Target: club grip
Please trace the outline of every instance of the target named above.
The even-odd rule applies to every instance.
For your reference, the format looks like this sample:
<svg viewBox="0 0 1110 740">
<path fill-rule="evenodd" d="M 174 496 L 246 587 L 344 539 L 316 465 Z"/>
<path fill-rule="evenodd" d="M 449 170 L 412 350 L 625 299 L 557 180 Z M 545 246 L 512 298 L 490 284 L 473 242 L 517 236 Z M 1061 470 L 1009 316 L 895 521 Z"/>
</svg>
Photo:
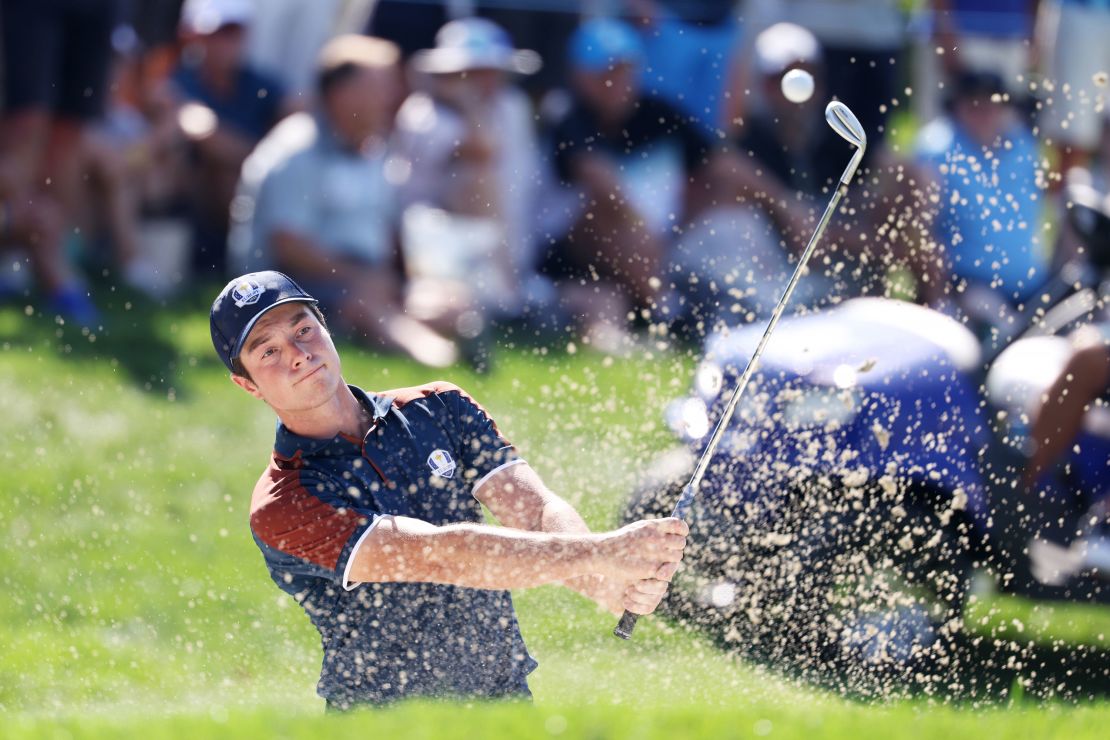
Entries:
<svg viewBox="0 0 1110 740">
<path fill-rule="evenodd" d="M 622 616 L 618 624 L 614 630 L 614 635 L 622 639 L 629 640 L 635 628 L 639 615 L 626 610 Z"/>
</svg>

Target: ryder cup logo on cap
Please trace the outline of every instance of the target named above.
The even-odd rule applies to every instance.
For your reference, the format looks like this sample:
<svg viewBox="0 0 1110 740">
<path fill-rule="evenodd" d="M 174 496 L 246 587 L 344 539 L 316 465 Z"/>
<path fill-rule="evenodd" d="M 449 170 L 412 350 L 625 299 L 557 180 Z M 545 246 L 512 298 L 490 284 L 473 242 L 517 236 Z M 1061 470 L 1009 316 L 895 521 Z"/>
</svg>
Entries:
<svg viewBox="0 0 1110 740">
<path fill-rule="evenodd" d="M 452 478 L 456 469 L 456 463 L 448 452 L 442 449 L 436 449 L 428 457 L 427 462 L 433 474 L 440 477 L 447 478 Z"/>
<path fill-rule="evenodd" d="M 245 306 L 257 303 L 264 292 L 264 288 L 258 283 L 253 281 L 248 278 L 240 281 L 232 290 L 231 295 L 235 303 L 236 307 L 241 308 Z"/>
<path fill-rule="evenodd" d="M 261 271 L 240 276 L 227 284 L 213 303 L 210 314 L 210 327 L 213 344 L 217 353 L 228 368 L 234 372 L 234 365 L 251 330 L 259 319 L 268 311 L 285 303 L 298 302 L 315 304 L 316 300 L 288 276 L 276 271 Z"/>
</svg>

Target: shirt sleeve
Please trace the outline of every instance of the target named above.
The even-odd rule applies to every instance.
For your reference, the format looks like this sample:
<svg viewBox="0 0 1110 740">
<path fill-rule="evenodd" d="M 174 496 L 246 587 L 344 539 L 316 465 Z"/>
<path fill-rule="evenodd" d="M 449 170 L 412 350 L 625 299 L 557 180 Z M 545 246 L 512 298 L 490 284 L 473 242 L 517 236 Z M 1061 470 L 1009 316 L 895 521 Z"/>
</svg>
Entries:
<svg viewBox="0 0 1110 740">
<path fill-rule="evenodd" d="M 503 435 L 487 411 L 462 389 L 452 389 L 444 394 L 455 423 L 458 458 L 465 480 L 472 481 L 474 491 L 491 476 L 505 467 L 524 462 L 519 456 L 515 448 Z"/>
<path fill-rule="evenodd" d="M 251 530 L 272 571 L 293 577 L 313 577 L 324 578 L 343 585 L 347 589 L 353 588 L 349 581 L 350 563 L 359 546 L 380 519 L 373 502 L 355 503 L 351 494 L 344 494 L 340 482 L 305 474 L 303 470 L 287 470 L 272 466 L 258 483 L 262 490 L 256 490 L 250 518 Z"/>
<path fill-rule="evenodd" d="M 316 179 L 308 164 L 306 151 L 293 156 L 270 171 L 261 184 L 256 203 L 254 218 L 254 235 L 268 247 L 274 231 L 281 229 L 308 236 L 317 232 L 314 228 L 318 194 L 315 184 Z"/>
</svg>

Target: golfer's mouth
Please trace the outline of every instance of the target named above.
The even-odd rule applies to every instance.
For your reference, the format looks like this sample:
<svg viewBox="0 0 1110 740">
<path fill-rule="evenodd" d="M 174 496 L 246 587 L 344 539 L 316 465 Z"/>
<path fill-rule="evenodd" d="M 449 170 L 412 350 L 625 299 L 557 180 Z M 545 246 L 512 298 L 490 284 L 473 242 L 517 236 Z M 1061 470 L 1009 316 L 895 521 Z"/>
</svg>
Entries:
<svg viewBox="0 0 1110 740">
<path fill-rule="evenodd" d="M 306 375 L 296 381 L 295 381 L 294 385 L 296 385 L 311 377 L 319 371 L 326 367 L 326 363 L 322 363 Z"/>
</svg>

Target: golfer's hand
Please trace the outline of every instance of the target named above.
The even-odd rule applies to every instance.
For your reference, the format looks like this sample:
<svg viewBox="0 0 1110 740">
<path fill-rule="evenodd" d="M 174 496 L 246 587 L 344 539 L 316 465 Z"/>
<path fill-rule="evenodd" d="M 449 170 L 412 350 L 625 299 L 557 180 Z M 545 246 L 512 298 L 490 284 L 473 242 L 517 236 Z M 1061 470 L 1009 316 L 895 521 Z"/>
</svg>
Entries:
<svg viewBox="0 0 1110 740">
<path fill-rule="evenodd" d="M 686 523 L 676 518 L 665 518 L 635 522 L 606 535 L 599 546 L 598 570 L 600 574 L 621 581 L 633 582 L 647 580 L 669 581 L 681 560 L 689 528 Z"/>
<path fill-rule="evenodd" d="M 651 614 L 658 606 L 668 591 L 670 578 L 677 569 L 677 564 L 664 564 L 665 571 L 660 575 L 667 575 L 667 579 L 646 579 L 629 584 L 624 594 L 622 606 L 624 610 L 641 615 Z"/>
</svg>

